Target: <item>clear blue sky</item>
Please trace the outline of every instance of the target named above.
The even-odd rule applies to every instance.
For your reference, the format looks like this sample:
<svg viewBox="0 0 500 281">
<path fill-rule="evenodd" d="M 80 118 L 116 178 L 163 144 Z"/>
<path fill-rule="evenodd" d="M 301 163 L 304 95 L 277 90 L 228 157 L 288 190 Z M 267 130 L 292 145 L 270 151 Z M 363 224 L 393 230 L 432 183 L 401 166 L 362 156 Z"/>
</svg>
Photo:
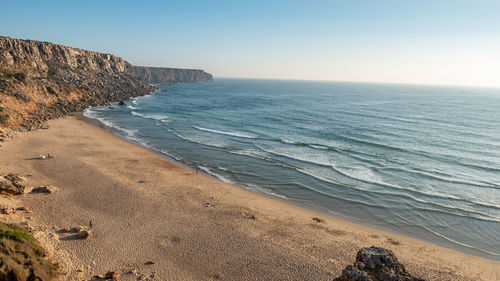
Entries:
<svg viewBox="0 0 500 281">
<path fill-rule="evenodd" d="M 12 37 L 48 41 L 91 50 L 116 54 L 137 65 L 202 68 L 218 77 L 251 77 L 351 81 L 397 82 L 496 86 L 500 86 L 500 1 L 462 1 L 428 0 L 362 1 L 349 0 L 341 1 L 259 1 L 216 1 L 24 1 L 4 0 L 1 4 L 0 34 Z"/>
</svg>

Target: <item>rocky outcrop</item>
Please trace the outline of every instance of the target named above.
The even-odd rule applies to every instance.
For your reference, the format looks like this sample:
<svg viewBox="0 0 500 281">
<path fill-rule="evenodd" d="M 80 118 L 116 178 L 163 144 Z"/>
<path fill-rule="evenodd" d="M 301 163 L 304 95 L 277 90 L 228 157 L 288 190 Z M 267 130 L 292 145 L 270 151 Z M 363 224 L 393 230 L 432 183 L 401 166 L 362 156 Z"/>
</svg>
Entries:
<svg viewBox="0 0 500 281">
<path fill-rule="evenodd" d="M 0 107 L 1 111 L 0 126 L 30 129 L 42 127 L 46 120 L 56 118 L 68 113 L 81 110 L 89 106 L 105 104 L 111 102 L 149 93 L 153 88 L 127 72 L 130 65 L 121 58 L 111 55 L 77 49 L 45 42 L 0 37 Z"/>
<path fill-rule="evenodd" d="M 194 69 L 163 68 L 159 67 L 150 67 L 136 66 L 132 66 L 129 70 L 132 74 L 140 79 L 146 83 L 184 83 L 205 82 L 209 82 L 213 81 L 212 75 L 202 70 Z"/>
<path fill-rule="evenodd" d="M 26 180 L 24 178 L 18 175 L 14 174 L 9 174 L 6 176 L 0 176 L 0 194 L 5 195 L 20 195 L 24 194 L 25 188 L 24 184 L 22 183 Z"/>
<path fill-rule="evenodd" d="M 211 81 L 211 75 L 200 70 L 180 70 L 149 68 L 145 68 L 142 75 L 140 71 L 141 67 L 134 67 L 122 58 L 113 55 L 83 50 L 61 45 L 38 41 L 14 39 L 0 36 L 0 127 L 6 127 L 30 130 L 34 128 L 44 127 L 45 121 L 76 111 L 80 111 L 88 106 L 104 105 L 110 102 L 124 100 L 129 98 L 146 94 L 155 89 L 149 83 L 202 82 Z"/>
<path fill-rule="evenodd" d="M 339 278 L 334 279 L 334 281 L 424 281 L 426 280 L 411 276 L 406 270 L 403 264 L 399 263 L 397 258 L 392 251 L 382 248 L 373 246 L 369 248 L 363 248 L 356 254 L 356 261 L 352 266 L 350 265 L 345 268 Z"/>
</svg>

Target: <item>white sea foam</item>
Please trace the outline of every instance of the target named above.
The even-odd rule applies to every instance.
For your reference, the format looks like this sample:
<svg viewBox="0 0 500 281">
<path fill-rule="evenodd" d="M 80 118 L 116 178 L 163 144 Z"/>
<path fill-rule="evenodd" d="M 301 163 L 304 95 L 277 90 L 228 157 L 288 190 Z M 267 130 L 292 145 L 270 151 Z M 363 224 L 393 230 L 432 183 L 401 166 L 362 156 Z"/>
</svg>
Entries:
<svg viewBox="0 0 500 281">
<path fill-rule="evenodd" d="M 326 158 L 322 157 L 319 155 L 314 156 L 303 153 L 290 153 L 279 151 L 264 149 L 266 152 L 296 160 L 329 168 L 341 175 L 350 179 L 362 182 L 391 188 L 406 191 L 423 195 L 437 197 L 445 199 L 465 200 L 465 199 L 448 194 L 441 194 L 421 191 L 388 183 L 383 181 L 368 168 L 360 168 L 362 167 L 348 169 L 339 167 Z"/>
<path fill-rule="evenodd" d="M 272 190 L 255 184 L 249 183 L 245 183 L 245 186 L 247 186 L 252 189 L 262 192 L 269 195 L 283 199 L 288 199 L 286 196 L 282 195 L 272 191 Z"/>
<path fill-rule="evenodd" d="M 285 144 L 295 144 L 298 142 L 291 140 L 285 139 L 281 139 L 281 142 Z"/>
<path fill-rule="evenodd" d="M 128 105 L 127 108 L 134 110 L 140 109 L 137 107 L 133 107 L 135 106 Z"/>
<path fill-rule="evenodd" d="M 260 151 L 251 149 L 247 149 L 243 150 L 228 151 L 229 153 L 236 154 L 246 156 L 247 156 L 263 160 L 268 161 L 270 160 L 267 156 L 265 152 Z"/>
<path fill-rule="evenodd" d="M 215 177 L 220 180 L 227 183 L 233 183 L 232 181 L 214 172 L 209 168 L 204 166 L 198 165 L 198 169 L 199 168 L 208 174 Z"/>
<path fill-rule="evenodd" d="M 420 191 L 408 188 L 405 188 L 381 182 L 379 183 L 381 184 L 399 189 L 402 193 L 395 193 L 387 191 L 366 189 L 356 185 L 346 185 L 339 180 L 316 169 L 300 168 L 296 168 L 296 170 L 302 173 L 318 179 L 324 182 L 333 183 L 331 184 L 339 185 L 360 191 L 374 193 L 384 195 L 390 195 L 403 197 L 411 200 L 436 207 L 455 210 L 461 212 L 467 213 L 469 215 L 463 215 L 459 213 L 451 213 L 447 212 L 442 209 L 439 210 L 426 208 L 421 208 L 419 209 L 435 212 L 445 212 L 449 214 L 458 216 L 478 219 L 487 221 L 500 222 L 500 218 L 495 217 L 478 211 L 471 208 L 462 208 L 455 206 L 449 205 L 421 199 L 410 194 L 412 193 L 421 194 L 419 195 L 438 197 L 446 199 L 466 201 L 471 202 L 465 199 L 450 195 L 427 192 Z M 362 172 L 357 174 L 361 177 L 374 179 L 370 173 Z M 408 194 L 406 191 L 412 192 Z M 481 203 L 470 202 L 477 204 Z"/>
<path fill-rule="evenodd" d="M 262 150 L 269 153 L 276 155 L 285 157 L 294 160 L 296 160 L 313 164 L 315 164 L 323 166 L 330 166 L 334 163 L 332 163 L 322 154 L 316 153 L 316 155 L 305 153 L 298 152 L 295 148 L 292 150 L 288 150 L 286 151 L 273 149 L 263 148 L 261 147 Z"/>
<path fill-rule="evenodd" d="M 141 113 L 134 111 L 129 112 L 133 115 L 144 118 L 149 119 L 157 120 L 159 121 L 163 121 L 168 120 L 168 116 L 163 114 L 147 114 Z"/>
<path fill-rule="evenodd" d="M 182 159 L 174 155 L 168 151 L 163 149 L 160 149 L 157 151 L 161 152 L 161 153 L 166 155 L 177 161 L 179 161 Z"/>
<path fill-rule="evenodd" d="M 197 136 L 192 135 L 189 137 L 182 134 L 171 129 L 167 129 L 169 132 L 178 137 L 185 140 L 203 145 L 221 148 L 225 148 L 225 146 L 223 143 L 210 141 L 205 139 L 199 138 L 195 137 Z"/>
<path fill-rule="evenodd" d="M 117 124 L 112 121 L 102 117 L 98 116 L 98 114 L 90 109 L 85 109 L 83 113 L 85 117 L 91 118 L 97 120 L 106 126 L 113 129 L 120 131 L 124 136 L 134 140 L 139 141 L 135 136 L 138 131 L 137 129 L 127 129 L 117 125 Z"/>
<path fill-rule="evenodd" d="M 481 187 L 485 187 L 500 188 L 500 185 L 496 184 L 497 183 L 481 182 L 473 180 L 458 178 L 442 176 L 440 176 L 433 174 L 425 172 L 416 172 L 418 173 L 441 181 L 460 184 L 471 185 Z"/>
<path fill-rule="evenodd" d="M 326 150 L 328 149 L 328 147 L 320 145 L 314 145 L 313 144 L 309 145 L 309 146 L 315 149 Z"/>
<path fill-rule="evenodd" d="M 255 136 L 247 133 L 239 132 L 235 132 L 223 131 L 211 129 L 195 126 L 194 127 L 199 130 L 222 135 L 226 135 L 231 136 L 243 138 L 254 139 L 257 137 Z"/>
</svg>

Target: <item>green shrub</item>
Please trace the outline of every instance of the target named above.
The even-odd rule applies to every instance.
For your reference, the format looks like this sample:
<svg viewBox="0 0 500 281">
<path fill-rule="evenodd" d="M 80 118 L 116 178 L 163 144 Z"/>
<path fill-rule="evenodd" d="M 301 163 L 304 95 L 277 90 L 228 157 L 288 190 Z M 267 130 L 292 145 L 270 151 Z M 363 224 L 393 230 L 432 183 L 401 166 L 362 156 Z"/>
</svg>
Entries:
<svg viewBox="0 0 500 281">
<path fill-rule="evenodd" d="M 45 251 L 31 235 L 26 229 L 10 224 L 0 223 L 0 265 L 0 280 L 38 280 L 43 281 L 56 279 L 59 265 L 51 261 L 45 257 Z"/>
<path fill-rule="evenodd" d="M 50 78 L 55 77 L 57 74 L 59 70 L 59 68 L 58 67 L 54 65 L 50 65 L 48 69 L 47 76 Z"/>
<path fill-rule="evenodd" d="M 26 231 L 21 229 L 15 228 L 8 228 L 3 225 L 0 229 L 0 238 L 4 237 L 8 239 L 15 240 L 21 242 L 26 241 L 32 244 L 34 244 L 35 243 L 32 236 Z"/>
<path fill-rule="evenodd" d="M 14 78 L 19 81 L 24 81 L 26 78 L 26 74 L 22 72 L 20 72 L 14 73 L 4 69 L 0 69 L 0 80 L 4 80 L 10 78 Z"/>
<path fill-rule="evenodd" d="M 18 72 L 18 73 L 13 74 L 13 76 L 16 80 L 23 81 L 26 79 L 26 74 L 22 72 Z"/>
</svg>

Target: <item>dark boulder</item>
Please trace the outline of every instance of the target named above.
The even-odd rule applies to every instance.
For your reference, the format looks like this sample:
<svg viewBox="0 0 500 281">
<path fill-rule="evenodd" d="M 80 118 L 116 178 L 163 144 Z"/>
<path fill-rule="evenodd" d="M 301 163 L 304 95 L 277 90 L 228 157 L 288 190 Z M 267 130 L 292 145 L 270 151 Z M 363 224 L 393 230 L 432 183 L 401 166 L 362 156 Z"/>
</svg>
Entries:
<svg viewBox="0 0 500 281">
<path fill-rule="evenodd" d="M 424 279 L 418 278 L 411 275 L 407 272 L 403 264 L 399 263 L 397 258 L 392 251 L 379 247 L 372 247 L 368 248 L 362 248 L 357 254 L 355 263 L 346 267 L 343 271 L 341 276 L 333 280 L 336 281 L 425 281 Z"/>
</svg>

